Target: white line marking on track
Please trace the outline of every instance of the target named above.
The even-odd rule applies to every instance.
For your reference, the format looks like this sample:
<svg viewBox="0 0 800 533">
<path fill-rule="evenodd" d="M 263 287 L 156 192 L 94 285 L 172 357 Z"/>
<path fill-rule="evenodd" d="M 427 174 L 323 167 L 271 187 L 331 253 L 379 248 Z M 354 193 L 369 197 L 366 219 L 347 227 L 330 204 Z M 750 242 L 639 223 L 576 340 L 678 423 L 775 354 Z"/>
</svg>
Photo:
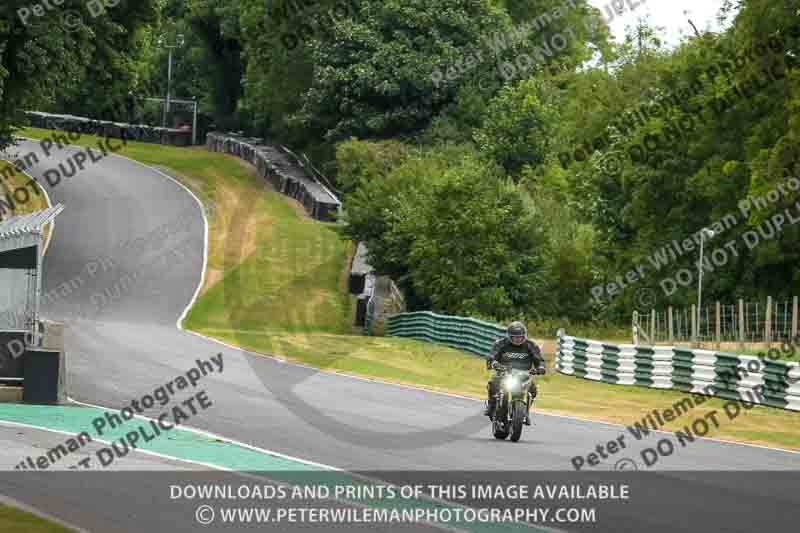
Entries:
<svg viewBox="0 0 800 533">
<path fill-rule="evenodd" d="M 203 262 L 200 281 L 191 299 L 178 319 L 176 325 L 177 329 L 184 331 L 182 323 L 197 300 L 204 284 L 207 271 L 208 256 L 209 224 L 206 215 L 205 207 L 202 202 L 189 188 L 173 177 L 158 169 L 142 163 L 128 157 L 115 154 L 111 154 L 117 157 L 131 161 L 168 179 L 182 188 L 196 201 L 200 209 L 204 225 L 204 239 Z"/>
<path fill-rule="evenodd" d="M 201 435 L 210 438 L 237 445 L 250 450 L 311 466 L 333 471 L 345 471 L 332 466 L 295 457 L 278 452 L 262 448 L 248 444 L 204 430 L 185 425 L 176 426 L 189 432 Z M 105 410 L 105 411 L 116 412 L 116 410 L 102 406 L 79 401 L 68 397 L 69 401 L 79 405 Z M 157 420 L 141 415 L 135 414 L 134 417 L 144 420 L 157 422 Z"/>
<path fill-rule="evenodd" d="M 90 532 L 38 509 L 13 498 L 0 494 L 0 503 L 10 506 L 52 522 L 79 533 L 90 533 Z"/>
<path fill-rule="evenodd" d="M 240 446 L 247 449 L 312 466 L 318 467 L 330 472 L 338 472 L 373 483 L 384 484 L 384 480 L 355 473 L 332 466 L 313 462 L 255 446 L 189 426 L 181 425 L 180 428 L 194 433 Z M 236 473 L 245 477 L 259 479 L 256 476 L 217 465 L 204 463 L 165 455 L 144 450 L 137 450 L 162 458 L 173 459 L 203 466 L 208 466 L 223 471 Z M 425 496 L 424 499 L 465 509 L 470 508 L 460 503 Z M 79 405 L 115 412 L 109 408 L 78 401 L 68 397 L 68 400 Z M 537 525 L 521 522 L 516 524 L 545 531 L 560 532 L 559 530 Z M 434 527 L 449 531 L 462 531 L 453 527 L 430 522 L 424 522 Z M 366 508 L 371 508 L 367 505 L 354 503 L 348 500 L 334 497 L 331 500 Z M 157 421 L 142 415 L 134 415 L 134 417 L 150 421 Z M 287 486 L 291 485 L 278 482 L 278 484 Z"/>
<path fill-rule="evenodd" d="M 266 475 L 260 476 L 224 467 L 216 464 L 197 461 L 146 450 L 134 448 L 133 451 L 158 458 L 191 464 L 234 474 L 244 478 L 262 481 L 266 478 L 276 485 L 291 488 L 295 486 L 291 484 L 275 480 Z M 201 430 L 182 425 L 178 427 L 188 431 L 223 440 L 257 451 L 315 466 L 320 466 L 330 471 L 341 472 L 355 478 L 383 484 L 384 481 L 352 473 L 333 467 L 294 458 L 248 445 Z M 0 420 L 0 425 L 4 425 L 41 430 L 75 437 L 73 433 L 30 424 Z M 321 499 L 342 503 L 354 507 L 369 509 L 373 507 L 338 497 L 330 497 Z M 435 528 L 447 531 L 466 531 L 444 524 L 424 521 L 422 522 Z M 68 399 L 77 404 L 114 412 L 111 409 Z M 93 442 L 99 442 L 111 446 L 111 441 L 94 437 Z M 133 415 L 136 418 L 152 421 L 154 419 L 139 415 Z M 454 502 L 441 502 L 463 508 L 464 506 Z M 44 516 L 49 519 L 60 522 L 56 517 Z M 70 526 L 82 533 L 89 533 L 84 530 Z M 524 525 L 530 527 L 538 527 L 522 523 L 517 525 Z M 548 531 L 559 531 L 557 530 L 544 529 Z M 0 494 L 0 501 L 4 498 Z M 430 498 L 434 501 L 442 501 L 438 500 Z"/>
<path fill-rule="evenodd" d="M 209 463 L 205 463 L 177 457 L 137 448 L 133 448 L 133 451 L 163 459 L 172 460 L 179 462 L 184 462 L 219 470 L 226 471 L 230 470 L 220 466 Z M 16 427 L 35 429 L 68 436 L 75 437 L 75 433 L 65 431 L 32 424 L 8 421 L 0 419 L 0 425 L 6 425 Z M 110 446 L 113 442 L 99 438 L 92 438 L 92 442 L 99 442 Z"/>
</svg>

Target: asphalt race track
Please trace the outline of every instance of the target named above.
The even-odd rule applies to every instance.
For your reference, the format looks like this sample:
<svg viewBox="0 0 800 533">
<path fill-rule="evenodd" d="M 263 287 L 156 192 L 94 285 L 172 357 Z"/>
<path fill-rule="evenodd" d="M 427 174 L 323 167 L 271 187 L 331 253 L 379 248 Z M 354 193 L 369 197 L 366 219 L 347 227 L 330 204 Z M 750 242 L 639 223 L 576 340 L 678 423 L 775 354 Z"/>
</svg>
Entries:
<svg viewBox="0 0 800 533">
<path fill-rule="evenodd" d="M 52 201 L 67 206 L 57 220 L 44 265 L 43 314 L 48 318 L 65 321 L 69 396 L 76 401 L 118 409 L 182 374 L 199 360 L 223 353 L 224 372 L 204 377 L 201 383 L 214 405 L 187 424 L 257 447 L 343 469 L 365 471 L 441 470 L 441 476 L 466 477 L 469 471 L 572 471 L 571 458 L 588 455 L 598 444 L 619 438 L 625 428 L 567 418 L 535 414 L 520 443 L 498 442 L 491 436 L 480 402 L 327 373 L 236 350 L 178 329 L 175 325 L 201 282 L 204 250 L 204 220 L 200 206 L 186 190 L 159 173 L 124 158 L 109 157 L 47 189 Z M 747 485 L 747 470 L 800 470 L 800 454 L 701 439 L 661 460 L 646 474 L 657 481 L 664 502 L 670 493 L 697 504 L 693 520 L 677 520 L 667 504 L 659 512 L 654 495 L 650 506 L 615 509 L 612 515 L 615 531 L 698 531 L 719 530 L 719 518 L 701 506 L 717 504 L 729 510 L 732 531 L 748 531 L 747 518 L 765 510 L 800 509 L 799 489 L 768 493 Z M 659 436 L 636 442 L 629 436 L 628 447 L 590 472 L 608 472 L 623 457 L 639 461 L 641 448 L 655 445 Z M 26 492 L 32 505 L 45 495 L 56 501 L 63 492 L 55 480 L 51 493 L 39 486 L 46 477 L 29 477 L 29 484 L 17 483 L 16 492 Z M 147 490 L 145 480 L 113 491 L 120 513 L 129 507 L 138 491 Z M 192 524 L 175 527 L 175 515 L 166 510 L 172 502 L 149 500 L 150 530 L 159 530 L 152 521 L 161 503 L 174 531 L 192 531 Z M 43 172 L 71 153 L 66 150 L 43 162 L 32 174 L 44 184 Z M 95 518 L 72 514 L 69 521 L 81 527 L 97 526 Z M 737 476 L 716 479 L 706 472 L 721 470 L 744 471 Z M 18 147 L 19 152 L 40 151 L 37 143 L 24 142 Z M 120 522 L 101 531 L 126 531 Z M 9 490 L 6 481 L 0 483 L 0 494 Z M 130 531 L 148 529 L 132 523 Z"/>
</svg>

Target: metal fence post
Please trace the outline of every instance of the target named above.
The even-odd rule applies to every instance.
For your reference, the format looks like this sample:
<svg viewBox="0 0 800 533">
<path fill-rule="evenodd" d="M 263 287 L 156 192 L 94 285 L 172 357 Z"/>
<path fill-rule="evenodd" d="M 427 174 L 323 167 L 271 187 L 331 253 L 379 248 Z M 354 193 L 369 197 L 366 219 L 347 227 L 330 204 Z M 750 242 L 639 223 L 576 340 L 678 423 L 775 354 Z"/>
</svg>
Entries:
<svg viewBox="0 0 800 533">
<path fill-rule="evenodd" d="M 794 296 L 793 299 L 792 324 L 792 330 L 791 339 L 790 343 L 795 342 L 798 336 L 798 296 Z"/>
<path fill-rule="evenodd" d="M 691 309 L 691 315 L 692 319 L 691 323 L 692 335 L 692 341 L 693 347 L 697 347 L 698 339 L 698 315 L 695 304 L 692 304 Z"/>
<path fill-rule="evenodd" d="M 739 298 L 738 307 L 739 311 L 738 316 L 739 328 L 738 326 L 739 334 L 739 341 L 740 349 L 744 349 L 745 331 L 744 303 L 743 299 Z"/>
<path fill-rule="evenodd" d="M 765 325 L 764 338 L 767 345 L 768 350 L 771 346 L 771 329 L 772 307 L 772 300 L 771 296 L 767 296 L 767 301 L 765 315 Z"/>
<path fill-rule="evenodd" d="M 655 309 L 651 309 L 650 326 L 650 334 L 651 344 L 656 344 L 656 338 L 655 334 L 656 328 L 656 313 Z"/>
<path fill-rule="evenodd" d="M 673 314 L 673 310 L 672 306 L 668 306 L 668 339 L 670 343 L 674 343 L 674 331 Z"/>
<path fill-rule="evenodd" d="M 721 306 L 719 301 L 717 301 L 715 306 L 716 322 L 716 349 L 719 351 L 721 348 Z"/>
</svg>

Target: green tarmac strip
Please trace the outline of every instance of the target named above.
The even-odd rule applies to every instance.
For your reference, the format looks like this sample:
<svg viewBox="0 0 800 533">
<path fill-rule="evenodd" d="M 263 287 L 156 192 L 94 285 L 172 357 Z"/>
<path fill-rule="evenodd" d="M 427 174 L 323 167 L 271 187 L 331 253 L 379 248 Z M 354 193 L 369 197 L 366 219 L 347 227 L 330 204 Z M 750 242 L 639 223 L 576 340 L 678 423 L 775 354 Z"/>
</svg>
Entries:
<svg viewBox="0 0 800 533">
<path fill-rule="evenodd" d="M 201 463 L 229 470 L 263 475 L 270 480 L 296 486 L 326 486 L 333 495 L 336 487 L 348 486 L 367 487 L 388 484 L 369 480 L 344 472 L 306 463 L 199 434 L 176 426 L 147 442 L 140 436 L 136 446 L 140 450 L 156 453 L 173 459 Z M 119 411 L 91 407 L 45 406 L 22 404 L 0 404 L 0 423 L 4 421 L 32 426 L 41 429 L 67 433 L 62 440 L 66 448 L 69 441 L 80 442 L 80 434 L 86 434 L 94 441 L 109 443 L 116 442 L 119 449 L 125 451 L 120 440 L 133 432 L 146 431 L 150 437 L 156 434 L 149 420 L 134 418 L 113 428 L 109 423 L 99 433 L 94 422 L 99 419 L 107 419 L 107 415 L 119 415 Z M 366 497 L 341 499 L 345 501 L 373 508 L 402 511 L 411 509 L 440 510 L 454 510 L 456 505 L 424 499 L 387 499 Z M 461 530 L 480 532 L 509 531 L 545 531 L 525 524 L 448 520 L 444 525 Z M 77 460 L 66 455 L 57 460 L 60 467 L 77 465 Z M 91 457 L 90 470 L 101 470 L 103 467 L 97 454 Z M 34 464 L 39 458 L 31 457 Z M 125 460 L 115 457 L 115 462 Z M 85 469 L 78 464 L 78 470 Z M 83 442 L 89 441 L 84 435 Z"/>
<path fill-rule="evenodd" d="M 148 442 L 140 435 L 136 447 L 140 450 L 145 450 L 180 460 L 198 462 L 236 471 L 322 470 L 321 468 L 212 438 L 176 426 L 168 431 L 161 430 L 161 435 Z M 119 416 L 119 411 L 87 407 L 57 406 L 44 406 L 21 404 L 0 404 L 0 420 L 35 426 L 43 429 L 65 432 L 73 436 L 64 436 L 65 444 L 70 438 L 78 440 L 81 433 L 87 433 L 92 440 L 110 443 L 117 441 L 119 449 L 125 449 L 118 442 L 132 432 L 145 431 L 148 436 L 155 436 L 156 432 L 148 419 L 134 418 L 114 428 L 108 422 L 100 434 L 92 423 L 97 419 L 106 419 L 106 414 Z M 98 457 L 93 457 L 90 466 L 92 470 L 103 469 Z M 59 460 L 69 467 L 78 463 L 67 456 Z M 171 423 L 167 417 L 165 424 L 168 428 Z"/>
</svg>

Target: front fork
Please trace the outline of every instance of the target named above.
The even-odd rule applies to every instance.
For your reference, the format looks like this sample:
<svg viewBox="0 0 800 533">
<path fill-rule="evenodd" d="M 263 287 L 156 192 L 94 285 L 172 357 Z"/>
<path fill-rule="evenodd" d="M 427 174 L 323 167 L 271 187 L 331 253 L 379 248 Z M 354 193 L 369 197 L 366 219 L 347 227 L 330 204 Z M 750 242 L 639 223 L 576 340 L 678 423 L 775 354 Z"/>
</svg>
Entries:
<svg viewBox="0 0 800 533">
<path fill-rule="evenodd" d="M 513 403 L 512 393 L 508 391 L 504 391 L 499 386 L 494 395 L 494 412 L 489 413 L 492 418 L 496 418 L 496 414 L 503 404 L 504 399 L 507 401 L 506 405 L 510 407 Z M 531 384 L 528 388 L 526 395 L 526 414 L 529 413 L 534 397 L 531 391 L 533 384 Z M 507 406 L 506 411 L 506 419 L 511 420 L 511 414 Z"/>
<path fill-rule="evenodd" d="M 509 422 L 512 420 L 513 416 L 511 409 L 514 403 L 514 399 L 511 392 L 502 392 L 502 391 L 495 395 L 495 412 L 491 414 L 496 418 L 496 414 L 503 406 L 505 401 L 505 422 Z M 530 409 L 532 398 L 530 391 L 527 392 L 526 410 L 526 414 Z"/>
</svg>

